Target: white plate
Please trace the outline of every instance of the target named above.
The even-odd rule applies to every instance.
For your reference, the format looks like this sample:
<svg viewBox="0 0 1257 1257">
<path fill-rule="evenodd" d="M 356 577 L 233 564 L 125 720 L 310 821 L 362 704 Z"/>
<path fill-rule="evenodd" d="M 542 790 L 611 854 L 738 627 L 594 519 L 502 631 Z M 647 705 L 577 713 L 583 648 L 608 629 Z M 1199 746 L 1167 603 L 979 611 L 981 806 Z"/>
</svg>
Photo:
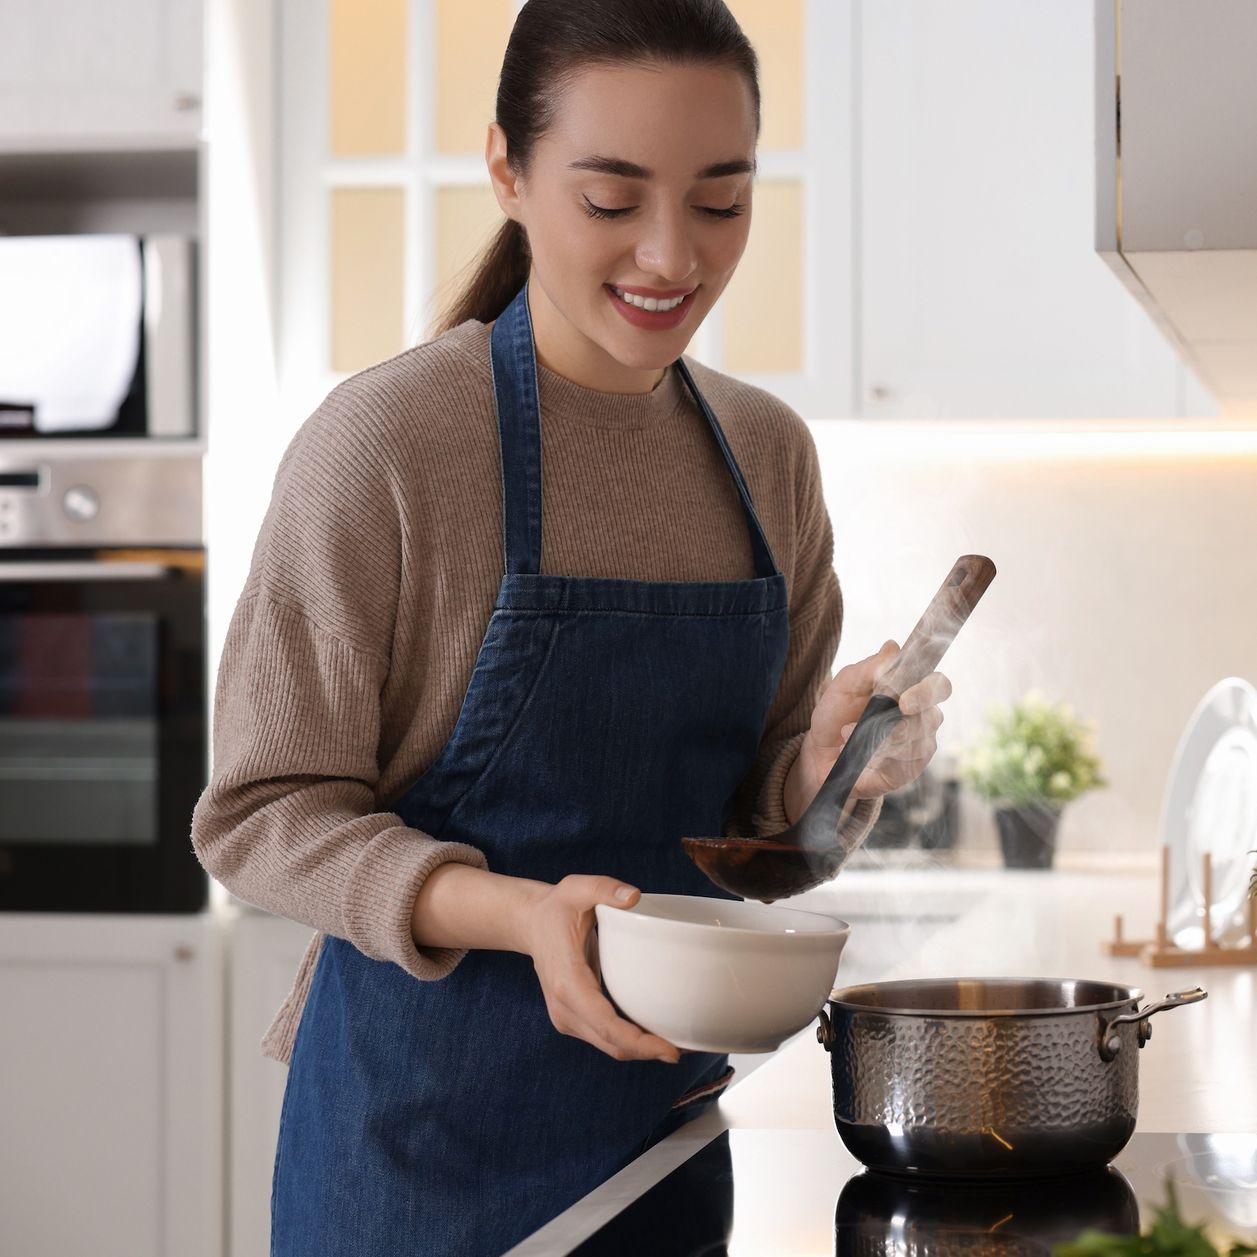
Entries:
<svg viewBox="0 0 1257 1257">
<path fill-rule="evenodd" d="M 1170 847 L 1170 888 L 1167 930 L 1172 940 L 1181 947 L 1199 947 L 1203 940 L 1203 854 L 1209 851 L 1212 863 L 1212 930 L 1215 943 L 1240 944 L 1246 936 L 1248 885 L 1257 847 L 1257 689 L 1243 679 L 1232 677 L 1220 681 L 1207 692 L 1190 719 L 1178 745 L 1162 809 L 1161 838 Z"/>
</svg>

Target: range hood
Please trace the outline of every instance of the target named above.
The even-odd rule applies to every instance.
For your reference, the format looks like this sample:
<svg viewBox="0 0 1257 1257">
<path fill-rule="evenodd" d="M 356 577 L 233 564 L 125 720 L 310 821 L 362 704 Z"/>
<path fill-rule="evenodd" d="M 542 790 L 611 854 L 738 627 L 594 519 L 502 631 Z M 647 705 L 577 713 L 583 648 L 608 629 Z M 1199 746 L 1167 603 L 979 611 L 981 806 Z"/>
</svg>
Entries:
<svg viewBox="0 0 1257 1257">
<path fill-rule="evenodd" d="M 1257 0 L 1096 0 L 1096 250 L 1143 305 L 1215 397 L 1223 418 L 1257 420 Z"/>
</svg>

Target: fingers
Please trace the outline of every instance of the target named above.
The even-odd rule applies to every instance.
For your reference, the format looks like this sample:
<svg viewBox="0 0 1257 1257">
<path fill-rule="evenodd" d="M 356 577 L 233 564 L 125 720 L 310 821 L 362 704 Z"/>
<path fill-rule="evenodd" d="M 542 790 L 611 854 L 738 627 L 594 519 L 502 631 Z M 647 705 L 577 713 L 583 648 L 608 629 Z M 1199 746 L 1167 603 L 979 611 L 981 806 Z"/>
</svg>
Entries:
<svg viewBox="0 0 1257 1257">
<path fill-rule="evenodd" d="M 936 734 L 944 719 L 943 713 L 937 708 L 928 708 L 919 715 L 906 718 L 900 722 L 875 753 L 871 762 L 875 765 L 883 761 L 893 761 L 909 763 L 919 760 L 928 761 L 937 750 Z"/>
<path fill-rule="evenodd" d="M 640 898 L 640 890 L 615 878 L 591 875 L 568 875 L 554 887 L 554 894 L 560 902 L 544 935 L 544 945 L 532 954 L 551 1021 L 560 1033 L 582 1039 L 618 1060 L 657 1059 L 676 1064 L 680 1053 L 676 1046 L 620 1017 L 602 991 L 595 970 L 594 906 L 602 904 L 623 908 L 630 907 Z"/>
<path fill-rule="evenodd" d="M 873 797 L 906 786 L 919 776 L 937 752 L 936 734 L 945 717 L 938 705 L 952 695 L 952 683 L 943 673 L 933 672 L 901 695 L 898 705 L 903 717 L 878 748 L 853 787 L 852 797 Z M 896 642 L 887 641 L 877 655 L 841 670 L 831 684 L 852 687 L 867 683 L 870 691 L 877 680 L 869 674 L 870 665 L 879 669 L 878 678 L 900 654 Z M 843 745 L 848 741 L 855 726 L 853 721 L 842 726 L 839 732 Z"/>
<path fill-rule="evenodd" d="M 875 758 L 891 751 L 895 758 L 902 758 L 903 750 L 918 744 L 924 746 L 931 741 L 944 720 L 944 713 L 937 706 L 930 706 L 915 715 L 906 715 L 886 737 L 875 754 Z M 849 739 L 855 727 L 854 721 L 841 728 L 844 741 Z"/>
<path fill-rule="evenodd" d="M 854 797 L 868 797 L 885 794 L 906 786 L 919 777 L 932 759 L 937 749 L 934 739 L 930 738 L 909 743 L 898 754 L 887 750 L 888 740 L 861 773 L 852 791 Z"/>
<path fill-rule="evenodd" d="M 906 715 L 918 714 L 928 707 L 942 702 L 952 694 L 952 683 L 943 673 L 933 672 L 920 682 L 904 691 L 899 701 L 900 710 Z"/>
<path fill-rule="evenodd" d="M 591 909 L 595 905 L 600 903 L 618 907 L 631 907 L 640 897 L 640 890 L 615 878 L 595 875 L 573 874 L 565 877 L 558 883 L 556 889 L 565 900 L 575 906 Z"/>
<path fill-rule="evenodd" d="M 887 640 L 876 654 L 844 666 L 834 675 L 829 684 L 844 694 L 869 696 L 877 681 L 890 667 L 899 653 L 899 645 L 892 640 Z"/>
<path fill-rule="evenodd" d="M 900 654 L 900 646 L 892 639 L 888 639 L 882 646 L 876 655 L 872 657 L 873 667 L 873 685 L 883 677 L 891 668 Z"/>
<path fill-rule="evenodd" d="M 937 707 L 928 707 L 917 715 L 905 717 L 878 748 L 853 787 L 852 794 L 857 797 L 871 797 L 904 787 L 918 778 L 937 752 L 936 732 L 945 717 Z"/>
<path fill-rule="evenodd" d="M 679 1050 L 673 1045 L 618 1016 L 609 1000 L 604 996 L 592 974 L 587 968 L 573 967 L 564 980 L 552 984 L 551 992 L 556 1006 L 550 1009 L 552 1021 L 561 1032 L 585 1040 L 617 1060 L 644 1059 L 662 1059 L 674 1064 L 679 1058 Z"/>
</svg>

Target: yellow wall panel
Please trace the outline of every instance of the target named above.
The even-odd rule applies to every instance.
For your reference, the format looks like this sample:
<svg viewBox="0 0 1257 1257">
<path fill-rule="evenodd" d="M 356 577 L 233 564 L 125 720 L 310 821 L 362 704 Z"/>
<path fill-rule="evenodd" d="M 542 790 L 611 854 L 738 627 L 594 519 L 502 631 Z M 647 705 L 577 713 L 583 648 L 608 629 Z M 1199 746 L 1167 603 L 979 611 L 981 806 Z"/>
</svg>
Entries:
<svg viewBox="0 0 1257 1257">
<path fill-rule="evenodd" d="M 803 187 L 798 180 L 756 181 L 753 192 L 752 223 L 745 252 L 722 298 L 725 326 L 725 369 L 732 373 L 795 372 L 803 369 Z"/>
<path fill-rule="evenodd" d="M 407 28 L 408 0 L 329 0 L 329 152 L 336 157 L 404 153 L 406 144 Z"/>
<path fill-rule="evenodd" d="M 488 124 L 494 119 L 498 76 L 515 16 L 515 8 L 510 0 L 436 0 L 436 111 L 435 146 L 440 153 L 483 153 Z"/>
<path fill-rule="evenodd" d="M 334 188 L 330 194 L 329 217 L 330 233 L 330 369 L 342 373 L 355 372 L 404 350 L 405 192 L 400 188 Z"/>
<path fill-rule="evenodd" d="M 767 148 L 799 148 L 804 142 L 805 59 L 803 54 L 805 21 L 803 0 L 727 0 L 728 6 L 754 48 L 759 59 L 762 124 L 760 146 Z"/>
<path fill-rule="evenodd" d="M 443 186 L 436 191 L 436 276 L 441 306 L 445 305 L 457 289 L 470 278 L 473 265 L 505 218 L 488 184 L 468 186 Z"/>
</svg>

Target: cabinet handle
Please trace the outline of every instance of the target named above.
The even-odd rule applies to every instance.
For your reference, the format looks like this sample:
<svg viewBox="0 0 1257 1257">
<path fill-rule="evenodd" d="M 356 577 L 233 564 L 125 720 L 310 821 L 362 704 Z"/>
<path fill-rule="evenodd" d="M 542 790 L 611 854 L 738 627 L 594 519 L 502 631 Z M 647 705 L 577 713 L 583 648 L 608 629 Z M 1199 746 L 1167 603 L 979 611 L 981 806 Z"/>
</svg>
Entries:
<svg viewBox="0 0 1257 1257">
<path fill-rule="evenodd" d="M 893 396 L 893 390 L 885 386 L 879 385 L 871 385 L 866 391 L 866 400 L 871 401 L 884 401 Z"/>
<path fill-rule="evenodd" d="M 196 953 L 193 947 L 185 943 L 181 943 L 175 946 L 173 954 L 175 959 L 182 962 L 186 962 L 194 959 Z"/>
<path fill-rule="evenodd" d="M 201 98 L 199 94 L 188 91 L 180 91 L 175 94 L 173 101 L 174 109 L 179 112 L 187 112 L 199 109 L 201 105 Z"/>
</svg>

